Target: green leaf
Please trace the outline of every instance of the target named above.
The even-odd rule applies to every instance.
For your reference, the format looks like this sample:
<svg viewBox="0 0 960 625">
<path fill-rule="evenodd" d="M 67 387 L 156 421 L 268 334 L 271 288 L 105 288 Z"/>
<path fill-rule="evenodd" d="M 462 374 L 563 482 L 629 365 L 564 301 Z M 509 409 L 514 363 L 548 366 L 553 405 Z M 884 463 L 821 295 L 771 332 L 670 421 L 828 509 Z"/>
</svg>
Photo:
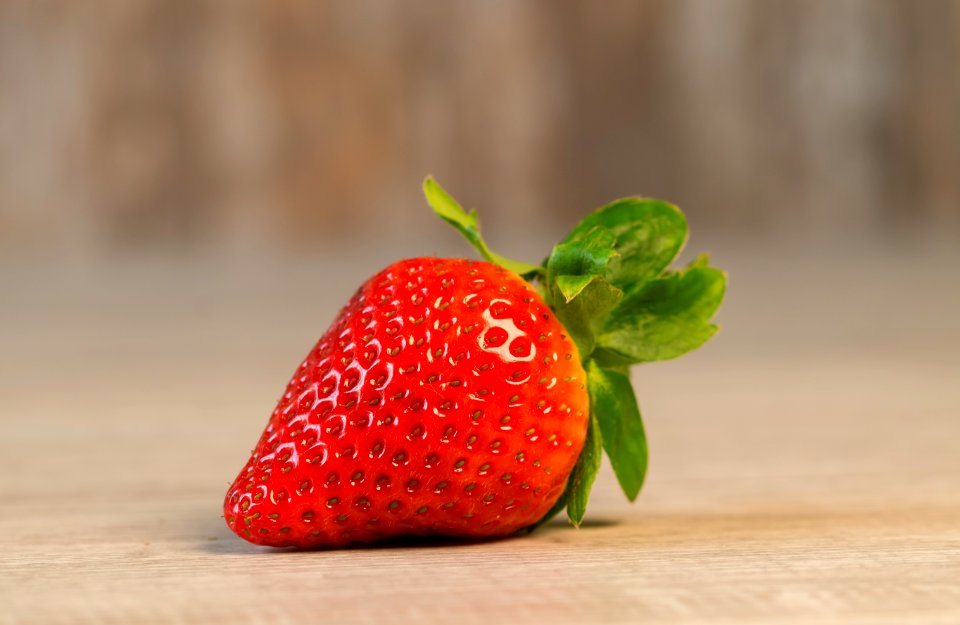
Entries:
<svg viewBox="0 0 960 625">
<path fill-rule="evenodd" d="M 701 253 L 693 260 L 687 265 L 687 269 L 702 267 L 709 267 L 710 261 L 710 253 Z"/>
<path fill-rule="evenodd" d="M 576 240 L 556 245 L 546 263 L 547 273 L 546 278 L 548 297 L 556 314 L 570 333 L 578 347 L 582 358 L 586 358 L 593 349 L 595 331 L 599 323 L 616 307 L 622 296 L 622 292 L 602 277 L 611 259 L 616 256 L 614 234 L 605 227 L 597 226 L 585 232 Z"/>
<path fill-rule="evenodd" d="M 615 236 L 617 256 L 611 258 L 606 268 L 605 276 L 612 284 L 627 293 L 636 291 L 649 281 L 655 278 L 674 260 L 684 245 L 687 234 L 687 222 L 682 212 L 674 205 L 659 200 L 643 198 L 624 198 L 615 201 L 593 212 L 577 225 L 565 240 L 564 244 L 579 242 L 588 236 L 596 227 L 603 227 Z"/>
<path fill-rule="evenodd" d="M 576 344 L 582 360 L 586 360 L 594 349 L 595 337 L 599 327 L 608 316 L 619 304 L 623 296 L 622 291 L 600 276 L 590 276 L 588 281 L 578 290 L 572 299 L 567 300 L 562 286 L 566 283 L 569 293 L 576 289 L 572 276 L 569 281 L 559 279 L 566 277 L 562 276 L 553 282 L 555 291 L 551 293 L 555 313 Z"/>
<path fill-rule="evenodd" d="M 610 260 L 618 254 L 615 250 L 616 237 L 612 231 L 602 226 L 598 226 L 591 229 L 575 240 L 562 243 L 555 246 L 547 262 L 548 271 L 555 275 L 571 275 L 576 276 L 603 275 Z"/>
<path fill-rule="evenodd" d="M 703 265 L 703 259 L 698 259 L 692 266 L 682 270 L 668 273 L 663 277 L 649 283 L 642 289 L 625 297 L 597 335 L 595 357 L 600 365 L 607 367 L 620 367 L 635 363 L 672 359 L 699 347 L 717 332 L 717 326 L 709 322 L 719 306 L 725 293 L 726 275 L 720 270 Z"/>
<path fill-rule="evenodd" d="M 567 489 L 567 514 L 572 524 L 578 527 L 583 519 L 592 486 L 600 467 L 601 459 L 601 435 L 595 419 L 591 415 L 589 422 L 585 444 L 577 463 L 573 469 Z"/>
<path fill-rule="evenodd" d="M 462 234 L 486 260 L 490 261 L 524 277 L 532 276 L 541 274 L 543 270 L 541 266 L 511 260 L 497 254 L 490 250 L 480 233 L 476 210 L 468 212 L 429 175 L 423 183 L 423 191 L 430 206 L 436 214 Z"/>
<path fill-rule="evenodd" d="M 556 276 L 555 283 L 558 289 L 564 297 L 566 303 L 568 303 L 578 296 L 594 279 L 599 277 L 596 275 L 578 275 L 574 276 L 566 275 Z"/>
<path fill-rule="evenodd" d="M 586 367 L 592 417 L 596 419 L 600 429 L 602 444 L 623 491 L 631 502 L 635 500 L 641 489 L 647 469 L 648 457 L 647 443 L 641 416 L 634 391 L 627 373 L 602 369 L 597 363 L 591 360 Z"/>
</svg>

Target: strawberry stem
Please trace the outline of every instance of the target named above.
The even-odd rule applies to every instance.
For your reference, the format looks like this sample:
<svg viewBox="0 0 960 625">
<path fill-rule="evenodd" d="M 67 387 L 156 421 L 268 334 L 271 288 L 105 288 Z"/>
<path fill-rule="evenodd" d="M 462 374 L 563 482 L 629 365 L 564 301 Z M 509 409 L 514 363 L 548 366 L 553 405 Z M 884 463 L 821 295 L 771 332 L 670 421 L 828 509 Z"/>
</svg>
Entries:
<svg viewBox="0 0 960 625">
<path fill-rule="evenodd" d="M 435 213 L 461 233 L 474 248 L 488 261 L 501 266 L 529 280 L 542 275 L 544 270 L 541 266 L 508 259 L 493 252 L 487 245 L 480 232 L 476 210 L 472 209 L 468 212 L 434 180 L 432 176 L 428 176 L 423 182 L 423 191 L 429 204 Z"/>
</svg>

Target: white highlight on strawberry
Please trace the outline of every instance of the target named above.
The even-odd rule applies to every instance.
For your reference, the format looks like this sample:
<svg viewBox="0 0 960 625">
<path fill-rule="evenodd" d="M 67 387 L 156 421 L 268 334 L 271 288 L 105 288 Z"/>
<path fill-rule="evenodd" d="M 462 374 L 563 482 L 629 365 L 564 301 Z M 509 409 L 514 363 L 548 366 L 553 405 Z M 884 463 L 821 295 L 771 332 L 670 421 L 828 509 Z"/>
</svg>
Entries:
<svg viewBox="0 0 960 625">
<path fill-rule="evenodd" d="M 481 315 L 486 326 L 478 337 L 479 346 L 483 350 L 498 355 L 504 362 L 529 362 L 533 360 L 536 354 L 536 346 L 531 343 L 529 353 L 524 356 L 517 356 L 511 353 L 510 348 L 511 343 L 517 338 L 527 336 L 525 332 L 517 327 L 512 318 L 497 319 L 492 316 L 491 308 L 498 303 L 511 304 L 509 300 L 499 299 L 494 299 Z M 486 344 L 485 337 L 492 328 L 500 328 L 506 332 L 507 338 L 498 346 L 493 347 Z"/>
</svg>

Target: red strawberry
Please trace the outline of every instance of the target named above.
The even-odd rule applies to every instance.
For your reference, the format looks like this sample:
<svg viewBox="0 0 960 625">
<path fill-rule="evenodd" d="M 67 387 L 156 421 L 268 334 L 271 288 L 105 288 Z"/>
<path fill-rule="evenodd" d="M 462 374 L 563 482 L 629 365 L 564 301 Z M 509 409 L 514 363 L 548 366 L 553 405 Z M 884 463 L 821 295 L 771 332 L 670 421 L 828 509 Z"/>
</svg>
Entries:
<svg viewBox="0 0 960 625">
<path fill-rule="evenodd" d="M 341 544 L 403 533 L 435 533 L 464 536 L 505 535 L 539 521 L 562 492 L 586 436 L 589 407 L 585 375 L 574 345 L 557 319 L 529 284 L 502 268 L 486 262 L 421 258 L 397 262 L 363 284 L 295 373 L 252 456 L 227 496 L 227 520 L 233 529 L 255 543 L 275 545 Z"/>
<path fill-rule="evenodd" d="M 664 358 L 680 354 L 705 341 L 715 328 L 707 323 L 722 296 L 722 274 L 700 262 L 681 272 L 663 272 L 686 233 L 676 231 L 676 209 L 650 200 L 624 200 L 605 207 L 584 221 L 541 267 L 513 262 L 491 253 L 479 235 L 475 220 L 429 179 L 424 188 L 435 211 L 461 231 L 491 262 L 421 257 L 394 263 L 362 285 L 296 371 L 250 458 L 227 493 L 224 512 L 229 527 L 252 543 L 275 546 L 339 546 L 405 535 L 504 536 L 535 525 L 566 504 L 575 524 L 580 520 L 598 464 L 601 440 L 629 497 L 636 497 L 646 465 L 646 447 L 638 410 L 624 370 L 652 350 Z M 541 281 L 545 298 L 518 274 Z M 643 274 L 632 260 L 644 260 Z M 645 232 L 650 225 L 666 232 Z M 633 345 L 646 336 L 648 345 Z"/>
</svg>

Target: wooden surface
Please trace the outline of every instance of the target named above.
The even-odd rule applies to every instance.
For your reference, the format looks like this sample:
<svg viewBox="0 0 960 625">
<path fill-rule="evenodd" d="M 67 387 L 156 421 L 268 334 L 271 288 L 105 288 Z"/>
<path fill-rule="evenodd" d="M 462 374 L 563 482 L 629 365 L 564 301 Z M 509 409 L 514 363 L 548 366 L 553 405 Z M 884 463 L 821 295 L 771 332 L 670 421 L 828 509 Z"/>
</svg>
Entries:
<svg viewBox="0 0 960 625">
<path fill-rule="evenodd" d="M 733 274 L 722 334 L 697 356 L 637 369 L 635 377 L 652 444 L 651 471 L 642 497 L 631 507 L 616 492 L 609 471 L 602 475 L 584 527 L 578 531 L 557 523 L 527 537 L 477 544 L 418 543 L 333 552 L 278 552 L 251 546 L 230 535 L 219 516 L 222 494 L 253 444 L 290 372 L 362 275 L 378 268 L 361 264 L 321 284 L 308 263 L 242 267 L 213 263 L 134 263 L 115 266 L 0 265 L 0 418 L 0 624 L 105 623 L 784 623 L 960 623 L 960 279 L 960 254 L 867 253 L 815 260 L 811 252 L 744 255 L 732 244 L 717 260 Z"/>
</svg>

